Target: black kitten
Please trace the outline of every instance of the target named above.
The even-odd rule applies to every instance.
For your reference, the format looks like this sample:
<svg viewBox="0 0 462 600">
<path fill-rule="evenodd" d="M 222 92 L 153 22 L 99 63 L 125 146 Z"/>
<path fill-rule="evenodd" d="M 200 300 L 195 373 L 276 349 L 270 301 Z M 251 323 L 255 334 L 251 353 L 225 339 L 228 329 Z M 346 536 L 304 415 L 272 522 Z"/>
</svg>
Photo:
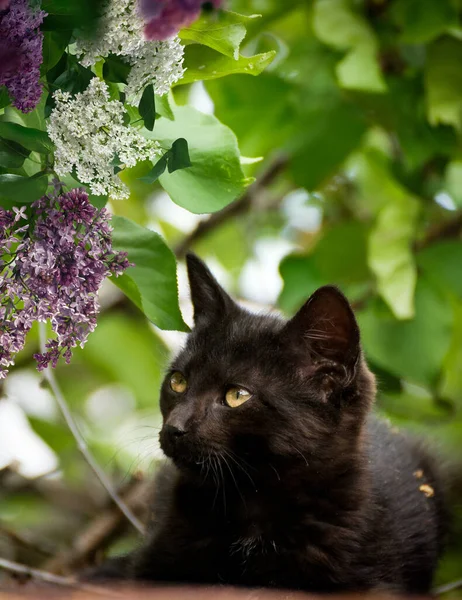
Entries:
<svg viewBox="0 0 462 600">
<path fill-rule="evenodd" d="M 159 442 L 171 461 L 157 477 L 151 530 L 144 547 L 130 559 L 129 576 L 136 579 L 289 588 L 319 591 L 387 589 L 411 593 L 428 592 L 441 549 L 444 526 L 443 494 L 433 462 L 419 446 L 369 415 L 375 392 L 374 379 L 362 357 L 357 323 L 347 300 L 337 288 L 328 286 L 318 289 L 294 317 L 287 322 L 273 316 L 251 314 L 237 305 L 223 290 L 197 256 L 187 256 L 195 323 L 185 348 L 174 361 L 161 390 L 162 429 Z"/>
</svg>

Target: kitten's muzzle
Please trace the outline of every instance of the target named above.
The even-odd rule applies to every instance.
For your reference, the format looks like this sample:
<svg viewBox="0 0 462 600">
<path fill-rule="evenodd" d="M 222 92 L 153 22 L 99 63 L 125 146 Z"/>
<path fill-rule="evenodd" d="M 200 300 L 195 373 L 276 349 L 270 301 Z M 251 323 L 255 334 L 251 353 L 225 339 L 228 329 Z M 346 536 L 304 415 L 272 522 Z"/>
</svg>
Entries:
<svg viewBox="0 0 462 600">
<path fill-rule="evenodd" d="M 161 447 L 166 455 L 174 459 L 179 455 L 181 455 L 187 452 L 189 438 L 188 431 L 185 429 L 175 425 L 165 424 L 161 430 L 159 438 Z"/>
</svg>

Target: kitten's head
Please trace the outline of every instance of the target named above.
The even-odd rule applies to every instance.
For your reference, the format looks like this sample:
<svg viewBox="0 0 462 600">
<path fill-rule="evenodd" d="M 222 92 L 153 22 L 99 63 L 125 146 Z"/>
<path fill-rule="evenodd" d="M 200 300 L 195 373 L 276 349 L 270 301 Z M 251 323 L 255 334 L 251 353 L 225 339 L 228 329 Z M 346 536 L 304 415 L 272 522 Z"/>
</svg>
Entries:
<svg viewBox="0 0 462 600">
<path fill-rule="evenodd" d="M 344 453 L 355 451 L 360 439 L 360 432 L 374 395 L 374 381 L 362 358 L 357 322 L 347 300 L 337 288 L 329 285 L 318 289 L 289 322 L 274 316 L 253 314 L 238 306 L 215 280 L 204 263 L 194 255 L 188 255 L 187 261 L 195 325 L 184 348 L 173 362 L 163 384 L 161 394 L 161 408 L 164 420 L 160 438 L 162 449 L 181 468 L 200 472 L 210 457 L 225 458 L 230 465 L 244 462 L 258 468 L 270 464 L 302 461 L 316 469 Z"/>
</svg>

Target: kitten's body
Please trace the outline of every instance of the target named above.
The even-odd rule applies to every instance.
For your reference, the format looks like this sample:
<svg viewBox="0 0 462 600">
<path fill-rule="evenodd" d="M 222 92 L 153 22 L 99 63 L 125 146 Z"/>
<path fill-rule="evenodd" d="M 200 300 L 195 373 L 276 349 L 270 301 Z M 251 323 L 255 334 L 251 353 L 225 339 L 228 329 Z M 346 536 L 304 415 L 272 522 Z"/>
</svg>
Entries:
<svg viewBox="0 0 462 600">
<path fill-rule="evenodd" d="M 433 462 L 420 447 L 369 415 L 375 392 L 374 381 L 361 355 L 357 324 L 346 300 L 334 287 L 320 288 L 290 322 L 268 316 L 252 315 L 238 307 L 224 292 L 199 260 L 190 256 L 188 264 L 196 323 L 185 348 L 173 363 L 171 372 L 180 373 L 181 392 L 173 391 L 169 375 L 160 393 L 164 423 L 159 440 L 166 454 L 173 459 L 159 474 L 155 488 L 151 529 L 145 545 L 129 559 L 128 577 L 165 582 L 192 582 L 304 589 L 314 591 L 385 589 L 415 593 L 428 592 L 441 548 L 444 531 L 444 512 L 441 486 Z M 227 401 L 228 389 L 249 392 L 245 402 L 232 409 Z"/>
<path fill-rule="evenodd" d="M 304 589 L 314 591 L 385 589 L 418 593 L 428 591 L 441 547 L 442 532 L 438 525 L 443 510 L 437 497 L 427 498 L 419 488 L 424 482 L 434 490 L 439 490 L 431 463 L 420 449 L 379 421 L 369 420 L 364 445 L 366 460 L 359 466 L 331 478 L 327 464 L 323 476 L 312 478 L 303 459 L 288 472 L 273 465 L 255 487 L 244 473 L 225 473 L 218 492 L 216 485 L 203 483 L 184 474 L 171 463 L 165 466 L 157 481 L 150 540 L 134 559 L 131 572 L 134 577 L 153 580 Z"/>
</svg>

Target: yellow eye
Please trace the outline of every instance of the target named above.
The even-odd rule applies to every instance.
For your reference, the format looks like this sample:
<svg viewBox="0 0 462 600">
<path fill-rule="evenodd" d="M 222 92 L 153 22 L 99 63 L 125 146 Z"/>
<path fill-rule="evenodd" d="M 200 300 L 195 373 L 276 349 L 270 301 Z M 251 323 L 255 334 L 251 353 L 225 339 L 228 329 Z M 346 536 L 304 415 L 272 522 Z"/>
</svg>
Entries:
<svg viewBox="0 0 462 600">
<path fill-rule="evenodd" d="M 225 400 L 226 404 L 230 407 L 235 408 L 241 405 L 250 399 L 252 395 L 249 391 L 244 388 L 236 387 L 231 387 L 226 393 Z"/>
<path fill-rule="evenodd" d="M 170 386 L 173 391 L 177 393 L 182 393 L 186 391 L 187 387 L 187 381 L 185 377 L 181 373 L 176 371 L 171 375 L 170 380 Z"/>
</svg>

